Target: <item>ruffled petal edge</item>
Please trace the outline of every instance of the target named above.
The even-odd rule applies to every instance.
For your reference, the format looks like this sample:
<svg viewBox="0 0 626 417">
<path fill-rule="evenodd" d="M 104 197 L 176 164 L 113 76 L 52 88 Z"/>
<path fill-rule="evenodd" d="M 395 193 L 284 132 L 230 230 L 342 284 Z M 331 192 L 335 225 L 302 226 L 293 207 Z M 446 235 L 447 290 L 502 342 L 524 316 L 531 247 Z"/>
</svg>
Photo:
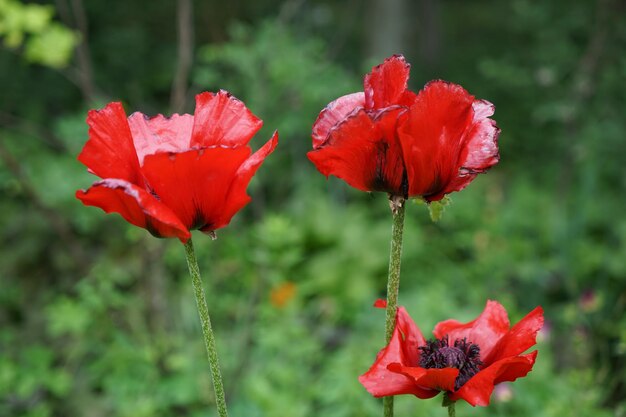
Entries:
<svg viewBox="0 0 626 417">
<path fill-rule="evenodd" d="M 498 342 L 494 347 L 488 356 L 484 357 L 483 362 L 487 365 L 507 357 L 516 356 L 522 353 L 531 347 L 536 344 L 536 338 L 539 331 L 543 326 L 544 322 L 543 308 L 540 305 L 530 312 L 509 330 Z"/>
<path fill-rule="evenodd" d="M 246 107 L 244 103 L 225 90 L 221 90 L 217 93 L 205 92 L 196 96 L 196 105 L 193 130 L 189 147 L 206 147 L 217 146 L 234 147 L 245 146 L 263 125 L 263 121 L 257 117 Z"/>
<path fill-rule="evenodd" d="M 246 159 L 238 169 L 230 186 L 226 199 L 226 203 L 221 215 L 211 227 L 199 229 L 205 233 L 210 233 L 229 224 L 233 216 L 246 205 L 251 201 L 251 197 L 247 194 L 246 190 L 248 185 L 258 169 L 263 163 L 266 157 L 274 151 L 278 143 L 278 131 L 275 131 L 270 139 L 260 148 L 253 154 Z"/>
<path fill-rule="evenodd" d="M 362 108 L 364 104 L 364 92 L 358 92 L 342 96 L 330 103 L 321 111 L 313 126 L 312 131 L 313 149 L 321 146 L 326 140 L 330 131 L 335 127 L 357 108 Z"/>
<path fill-rule="evenodd" d="M 402 55 L 394 55 L 385 59 L 384 62 L 372 68 L 371 72 L 364 77 L 365 106 L 368 110 L 381 109 L 392 105 L 405 104 L 403 101 L 407 88 L 410 70 L 410 65 Z"/>
<path fill-rule="evenodd" d="M 531 371 L 536 359 L 538 351 L 534 351 L 526 355 L 510 357 L 497 361 L 482 370 L 475 375 L 457 391 L 450 393 L 450 399 L 454 401 L 462 399 L 474 406 L 487 406 L 490 402 L 490 398 L 495 386 L 501 382 L 512 381 L 525 376 Z"/>
<path fill-rule="evenodd" d="M 106 179 L 94 183 L 89 189 L 76 191 L 76 197 L 85 205 L 98 207 L 107 213 L 117 212 L 127 221 L 133 225 L 147 229 L 150 233 L 157 237 L 176 237 L 184 244 L 191 237 L 190 233 L 174 212 L 143 189 L 126 181 L 118 179 Z"/>
<path fill-rule="evenodd" d="M 488 300 L 482 313 L 476 319 L 466 323 L 462 323 L 456 320 L 448 320 L 438 323 L 435 327 L 433 331 L 434 336 L 438 339 L 442 338 L 448 335 L 451 341 L 466 338 L 468 342 L 474 343 L 480 346 L 481 357 L 487 357 L 499 339 L 509 331 L 510 325 L 507 312 L 503 306 L 496 301 Z"/>
<path fill-rule="evenodd" d="M 377 397 L 404 394 L 412 394 L 422 398 L 430 398 L 438 393 L 427 389 L 421 388 L 414 383 L 411 377 L 390 370 L 387 366 L 393 363 L 406 367 L 416 366 L 420 360 L 418 346 L 425 344 L 424 338 L 419 328 L 410 317 L 404 307 L 400 306 L 396 314 L 396 325 L 391 339 L 388 345 L 379 352 L 374 363 L 367 372 L 359 377 L 361 384 L 373 395 Z M 384 309 L 387 304 L 385 300 L 379 299 L 374 303 L 374 307 Z"/>
<path fill-rule="evenodd" d="M 139 163 L 125 111 L 121 102 L 114 102 L 107 104 L 104 108 L 97 110 L 90 110 L 86 120 L 89 127 L 88 134 L 89 138 L 77 158 L 82 163 L 88 168 L 89 172 L 101 178 L 119 178 L 134 184 L 143 185 L 139 167 Z"/>
<path fill-rule="evenodd" d="M 135 112 L 128 117 L 128 122 L 139 161 L 141 166 L 146 155 L 168 152 L 182 152 L 188 150 L 189 148 L 194 121 L 194 116 L 187 114 L 174 114 L 168 117 L 159 114 L 155 116 L 151 117 L 139 112 Z"/>
</svg>

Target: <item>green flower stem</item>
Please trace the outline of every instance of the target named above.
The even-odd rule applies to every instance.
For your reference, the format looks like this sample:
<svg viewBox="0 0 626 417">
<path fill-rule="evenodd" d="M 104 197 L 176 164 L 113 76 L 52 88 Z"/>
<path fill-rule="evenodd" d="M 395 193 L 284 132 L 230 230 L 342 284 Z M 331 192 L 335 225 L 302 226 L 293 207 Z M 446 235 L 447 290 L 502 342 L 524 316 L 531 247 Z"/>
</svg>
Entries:
<svg viewBox="0 0 626 417">
<path fill-rule="evenodd" d="M 186 257 L 191 277 L 199 315 L 200 316 L 206 349 L 211 371 L 218 412 L 220 417 L 226 417 L 228 416 L 222 379 L 214 336 L 211 325 L 208 308 L 202 284 L 200 273 L 191 238 L 185 245 Z"/>
<path fill-rule="evenodd" d="M 448 417 L 456 417 L 456 413 L 455 408 L 456 401 L 452 401 L 449 397 L 448 392 L 443 393 L 443 398 L 442 405 L 443 407 L 447 407 L 448 411 Z"/>
<path fill-rule="evenodd" d="M 455 404 L 455 402 L 451 402 L 448 406 L 448 417 L 456 417 Z"/>
<path fill-rule="evenodd" d="M 393 217 L 389 269 L 387 287 L 387 297 L 385 338 L 387 345 L 391 339 L 394 330 L 400 279 L 400 274 L 402 247 L 403 234 L 405 211 L 405 199 L 397 196 L 390 196 L 390 205 Z M 393 417 L 393 396 L 383 397 L 384 417 Z"/>
</svg>

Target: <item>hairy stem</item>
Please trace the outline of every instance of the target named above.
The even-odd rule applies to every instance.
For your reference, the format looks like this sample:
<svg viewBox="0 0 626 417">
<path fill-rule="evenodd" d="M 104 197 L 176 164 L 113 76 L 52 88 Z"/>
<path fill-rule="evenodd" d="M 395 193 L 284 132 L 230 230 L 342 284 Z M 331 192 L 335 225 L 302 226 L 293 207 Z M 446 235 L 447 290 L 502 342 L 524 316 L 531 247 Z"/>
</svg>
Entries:
<svg viewBox="0 0 626 417">
<path fill-rule="evenodd" d="M 185 245 L 186 257 L 191 277 L 199 315 L 201 321 L 204 340 L 211 371 L 218 412 L 220 417 L 226 417 L 228 416 L 222 379 L 214 336 L 211 325 L 208 308 L 203 288 L 199 269 L 194 250 L 192 241 L 190 238 Z"/>
<path fill-rule="evenodd" d="M 456 416 L 456 412 L 455 407 L 456 401 L 452 401 L 449 397 L 448 393 L 446 391 L 443 396 L 442 406 L 447 408 L 448 412 L 448 417 L 454 417 Z"/>
<path fill-rule="evenodd" d="M 450 401 L 447 406 L 448 412 L 448 417 L 456 417 L 456 413 L 455 406 L 456 402 L 454 401 Z"/>
<path fill-rule="evenodd" d="M 389 269 L 387 287 L 387 300 L 386 315 L 385 338 L 387 345 L 391 339 L 395 326 L 395 321 L 399 288 L 403 233 L 405 212 L 405 198 L 391 195 L 390 200 L 390 205 L 393 217 Z M 393 417 L 393 396 L 389 396 L 383 398 L 384 417 Z"/>
</svg>

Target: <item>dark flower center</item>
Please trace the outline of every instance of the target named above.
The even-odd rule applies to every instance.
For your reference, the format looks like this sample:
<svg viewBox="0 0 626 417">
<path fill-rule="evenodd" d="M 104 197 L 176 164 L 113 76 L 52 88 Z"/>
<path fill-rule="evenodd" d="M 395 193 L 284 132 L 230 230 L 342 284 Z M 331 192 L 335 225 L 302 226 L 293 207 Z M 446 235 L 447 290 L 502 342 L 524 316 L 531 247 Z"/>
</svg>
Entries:
<svg viewBox="0 0 626 417">
<path fill-rule="evenodd" d="M 419 366 L 427 369 L 432 368 L 440 369 L 445 368 L 455 368 L 459 369 L 459 374 L 455 381 L 455 390 L 459 389 L 474 375 L 479 371 L 479 366 L 483 364 L 480 358 L 480 350 L 479 346 L 473 343 L 469 342 L 464 338 L 455 340 L 453 346 L 449 345 L 448 336 L 444 338 L 426 341 L 426 345 L 418 347 L 421 353 Z"/>
</svg>

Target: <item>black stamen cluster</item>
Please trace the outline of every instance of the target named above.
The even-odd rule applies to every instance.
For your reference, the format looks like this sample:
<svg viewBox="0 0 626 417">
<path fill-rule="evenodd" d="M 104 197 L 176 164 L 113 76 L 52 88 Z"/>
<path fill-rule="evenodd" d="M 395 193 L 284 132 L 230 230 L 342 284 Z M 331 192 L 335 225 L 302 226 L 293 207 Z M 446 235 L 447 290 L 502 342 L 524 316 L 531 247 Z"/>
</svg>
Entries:
<svg viewBox="0 0 626 417">
<path fill-rule="evenodd" d="M 455 391 L 461 388 L 471 377 L 477 373 L 482 362 L 480 359 L 480 350 L 479 346 L 466 340 L 466 338 L 455 340 L 454 345 L 450 346 L 447 336 L 440 339 L 431 340 L 427 341 L 425 345 L 418 348 L 421 352 L 420 359 L 420 366 L 427 369 L 432 368 L 440 369 L 445 368 L 455 368 L 459 369 L 459 374 L 455 381 Z"/>
</svg>

